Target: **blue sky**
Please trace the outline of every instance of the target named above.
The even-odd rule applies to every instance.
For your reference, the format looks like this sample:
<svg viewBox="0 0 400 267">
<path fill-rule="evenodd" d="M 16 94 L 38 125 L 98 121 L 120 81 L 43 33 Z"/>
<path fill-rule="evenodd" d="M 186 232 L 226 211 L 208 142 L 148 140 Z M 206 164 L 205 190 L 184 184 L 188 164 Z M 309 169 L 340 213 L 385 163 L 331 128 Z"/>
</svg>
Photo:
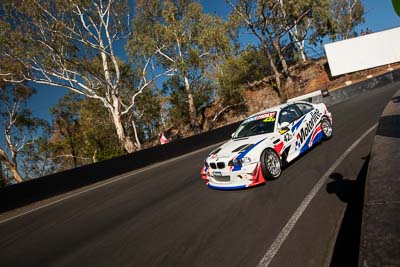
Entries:
<svg viewBox="0 0 400 267">
<path fill-rule="evenodd" d="M 364 29 L 368 28 L 375 32 L 391 28 L 400 26 L 400 19 L 393 9 L 391 0 L 363 0 L 362 2 L 365 8 L 365 23 L 357 28 L 357 33 Z M 57 100 L 67 92 L 65 89 L 46 86 L 35 86 L 38 92 L 30 101 L 29 105 L 31 108 L 34 115 L 44 119 L 51 120 L 49 108 L 57 103 Z M 226 18 L 230 11 L 230 7 L 226 4 L 224 0 L 201 0 L 204 12 L 211 13 L 215 13 L 221 17 Z M 243 33 L 240 37 L 242 43 L 252 42 L 253 39 L 250 34 Z"/>
</svg>

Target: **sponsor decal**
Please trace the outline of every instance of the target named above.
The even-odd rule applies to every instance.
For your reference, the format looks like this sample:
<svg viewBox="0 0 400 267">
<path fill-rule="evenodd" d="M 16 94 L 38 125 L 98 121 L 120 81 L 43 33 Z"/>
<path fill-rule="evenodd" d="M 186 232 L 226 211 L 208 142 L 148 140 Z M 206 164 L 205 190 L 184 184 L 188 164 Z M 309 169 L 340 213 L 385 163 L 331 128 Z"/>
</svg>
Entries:
<svg viewBox="0 0 400 267">
<path fill-rule="evenodd" d="M 300 132 L 298 137 L 300 138 L 300 143 L 303 143 L 305 140 L 313 130 L 316 124 L 317 123 L 318 123 L 322 115 L 320 111 L 318 110 L 316 110 L 311 113 L 311 118 L 310 120 L 305 122 L 305 126 L 301 128 Z"/>
<path fill-rule="evenodd" d="M 269 119 L 266 121 L 264 120 L 264 122 L 273 122 L 275 121 L 276 112 L 267 112 L 262 114 L 256 115 L 245 120 L 243 123 L 245 123 L 256 120 L 266 119 Z"/>
<path fill-rule="evenodd" d="M 286 133 L 287 131 L 288 133 L 288 129 L 283 129 L 279 130 L 279 133 L 282 135 Z"/>
<path fill-rule="evenodd" d="M 317 125 L 317 127 L 312 135 L 311 140 L 309 146 L 310 146 L 314 144 L 314 142 L 318 141 L 319 139 L 317 138 L 318 134 L 322 132 L 322 128 L 320 124 L 318 127 Z"/>
<path fill-rule="evenodd" d="M 268 117 L 264 119 L 263 122 L 274 122 L 275 120 L 275 118 L 273 117 Z"/>
<path fill-rule="evenodd" d="M 296 129 L 297 131 L 297 129 L 302 123 L 305 118 L 305 116 L 304 116 L 297 122 L 295 122 L 295 123 L 291 130 L 293 133 Z"/>
</svg>

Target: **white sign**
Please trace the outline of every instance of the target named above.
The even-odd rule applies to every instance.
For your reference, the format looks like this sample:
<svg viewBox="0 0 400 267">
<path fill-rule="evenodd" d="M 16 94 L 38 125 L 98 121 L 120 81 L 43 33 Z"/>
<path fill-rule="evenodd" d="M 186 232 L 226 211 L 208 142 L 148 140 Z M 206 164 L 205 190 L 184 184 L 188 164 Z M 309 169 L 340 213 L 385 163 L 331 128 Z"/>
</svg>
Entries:
<svg viewBox="0 0 400 267">
<path fill-rule="evenodd" d="M 369 34 L 341 41 L 330 43 L 324 46 L 332 76 L 334 76 L 366 69 L 393 63 L 400 61 L 400 27 L 396 27 L 396 28 Z"/>
</svg>

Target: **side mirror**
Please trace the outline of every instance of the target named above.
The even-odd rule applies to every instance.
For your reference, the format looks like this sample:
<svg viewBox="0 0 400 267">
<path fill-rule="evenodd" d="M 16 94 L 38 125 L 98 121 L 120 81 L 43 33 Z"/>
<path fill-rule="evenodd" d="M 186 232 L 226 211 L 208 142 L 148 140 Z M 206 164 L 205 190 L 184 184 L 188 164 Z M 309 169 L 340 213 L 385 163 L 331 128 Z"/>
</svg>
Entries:
<svg viewBox="0 0 400 267">
<path fill-rule="evenodd" d="M 290 123 L 288 122 L 284 122 L 280 125 L 279 130 L 280 134 L 283 134 L 289 131 L 290 130 L 289 127 Z"/>
</svg>

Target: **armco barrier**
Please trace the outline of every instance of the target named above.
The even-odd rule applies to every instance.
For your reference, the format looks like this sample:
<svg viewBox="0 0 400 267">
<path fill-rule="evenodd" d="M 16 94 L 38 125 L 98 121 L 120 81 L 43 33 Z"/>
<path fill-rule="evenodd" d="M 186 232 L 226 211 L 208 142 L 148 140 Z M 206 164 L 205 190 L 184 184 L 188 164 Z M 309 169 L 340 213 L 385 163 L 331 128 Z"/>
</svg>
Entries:
<svg viewBox="0 0 400 267">
<path fill-rule="evenodd" d="M 359 266 L 400 266 L 400 89 L 393 97 L 386 107 L 380 119 L 372 150 L 366 182 L 362 224 L 359 261 Z"/>
<path fill-rule="evenodd" d="M 226 140 L 237 127 L 240 123 L 234 123 L 199 135 L 177 140 L 168 144 L 147 149 L 130 154 L 104 161 L 57 173 L 0 189 L 0 213 L 6 211 L 13 209 L 50 197 L 87 185 L 110 178 L 114 176 L 147 166 L 151 164 L 179 156 L 198 149 Z M 381 87 L 391 82 L 400 80 L 400 69 L 392 72 L 367 80 L 333 92 L 327 97 L 321 98 L 319 102 L 325 102 L 328 106 L 376 87 Z"/>
<path fill-rule="evenodd" d="M 398 69 L 393 71 L 356 83 L 335 91 L 330 91 L 328 96 L 323 97 L 322 95 L 318 95 L 314 97 L 310 100 L 314 103 L 320 103 L 322 102 L 329 106 L 333 105 L 342 101 L 358 95 L 365 92 L 372 90 L 376 88 L 379 88 L 396 81 L 400 81 L 400 69 Z"/>
</svg>

